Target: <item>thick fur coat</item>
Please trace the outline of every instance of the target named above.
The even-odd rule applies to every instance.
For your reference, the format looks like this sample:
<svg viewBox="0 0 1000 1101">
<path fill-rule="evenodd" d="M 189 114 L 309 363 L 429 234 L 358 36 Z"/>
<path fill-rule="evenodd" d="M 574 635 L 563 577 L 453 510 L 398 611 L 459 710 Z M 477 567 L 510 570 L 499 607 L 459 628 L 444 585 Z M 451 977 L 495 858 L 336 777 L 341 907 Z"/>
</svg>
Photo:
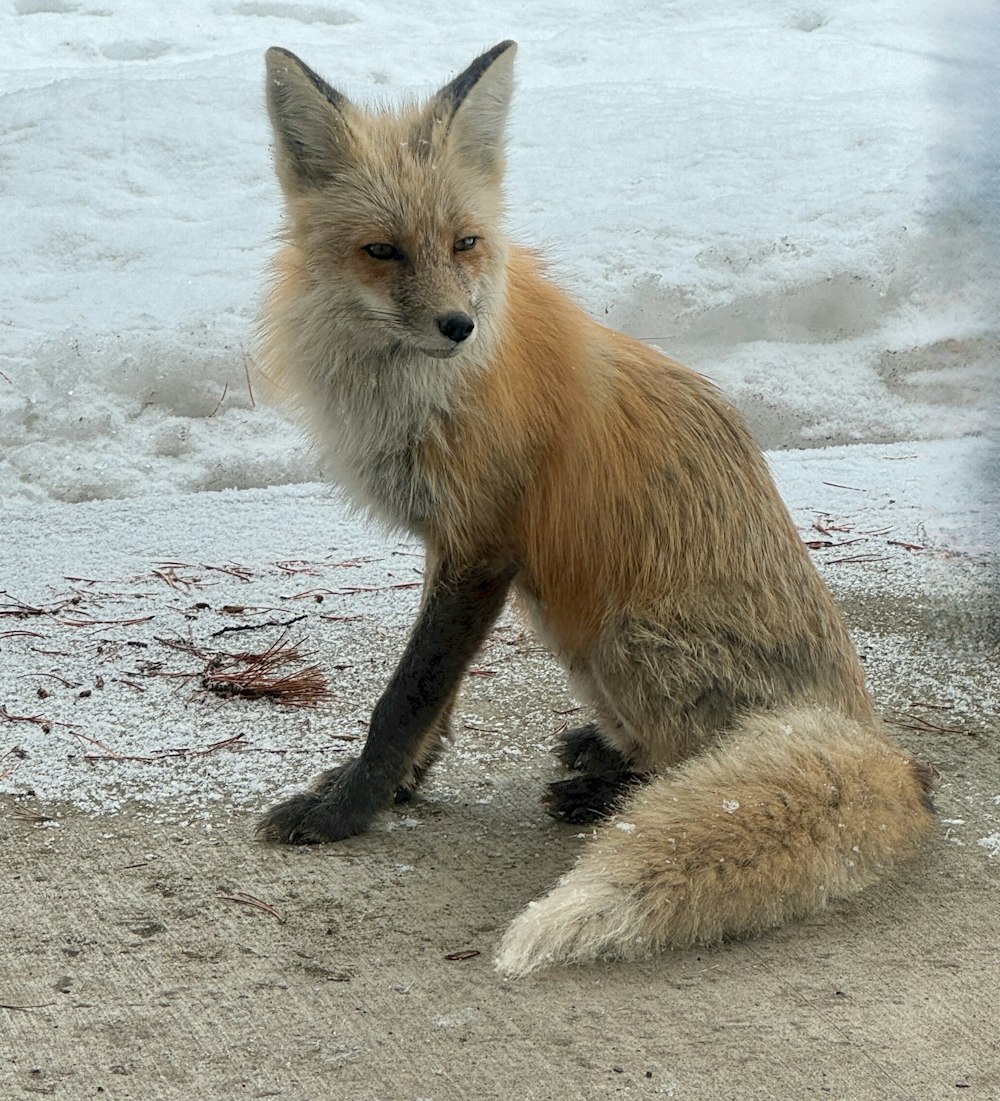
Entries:
<svg viewBox="0 0 1000 1101">
<path fill-rule="evenodd" d="M 445 741 L 450 711 L 464 671 L 512 590 L 595 714 L 595 723 L 568 734 L 558 752 L 577 776 L 550 786 L 552 810 L 570 821 L 605 819 L 570 873 L 514 921 L 499 947 L 498 966 L 518 976 L 547 963 L 642 954 L 658 948 L 749 933 L 800 916 L 871 882 L 885 866 L 911 855 L 933 829 L 927 771 L 895 744 L 877 717 L 846 629 L 740 416 L 707 380 L 654 350 L 591 320 L 547 279 L 537 258 L 507 240 L 502 228 L 503 148 L 515 46 L 507 41 L 485 54 L 428 102 L 397 113 L 364 111 L 282 49 L 268 53 L 268 100 L 289 220 L 263 325 L 263 370 L 299 409 L 350 498 L 379 518 L 422 539 L 428 551 L 424 600 L 409 645 L 375 711 L 362 755 L 269 812 L 259 827 L 263 838 L 289 842 L 337 840 L 362 831 L 381 808 L 411 793 Z"/>
</svg>

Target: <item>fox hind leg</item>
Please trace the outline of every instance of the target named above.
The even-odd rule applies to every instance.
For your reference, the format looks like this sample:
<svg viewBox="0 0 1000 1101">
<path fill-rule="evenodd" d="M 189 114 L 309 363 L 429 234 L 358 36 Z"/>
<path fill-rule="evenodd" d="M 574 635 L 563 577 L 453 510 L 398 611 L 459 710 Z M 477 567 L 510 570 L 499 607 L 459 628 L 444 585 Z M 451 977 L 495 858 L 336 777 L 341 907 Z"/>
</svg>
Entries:
<svg viewBox="0 0 1000 1101">
<path fill-rule="evenodd" d="M 552 751 L 566 770 L 595 773 L 627 771 L 629 767 L 626 757 L 603 737 L 598 723 L 589 723 L 581 726 L 567 729 L 560 733 L 557 744 Z"/>
<path fill-rule="evenodd" d="M 581 775 L 549 783 L 544 801 L 550 814 L 555 818 L 574 823 L 593 822 L 611 815 L 627 793 L 645 778 L 633 769 L 625 755 L 606 740 L 597 722 L 564 731 L 554 751 L 557 758 L 569 770 L 581 773 Z"/>
</svg>

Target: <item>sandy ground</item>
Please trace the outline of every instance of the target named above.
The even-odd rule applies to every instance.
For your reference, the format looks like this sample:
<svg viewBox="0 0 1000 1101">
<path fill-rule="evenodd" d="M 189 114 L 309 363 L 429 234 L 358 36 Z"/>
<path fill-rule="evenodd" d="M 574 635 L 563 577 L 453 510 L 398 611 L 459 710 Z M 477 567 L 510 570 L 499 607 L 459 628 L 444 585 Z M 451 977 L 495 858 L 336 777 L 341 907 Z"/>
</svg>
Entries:
<svg viewBox="0 0 1000 1101">
<path fill-rule="evenodd" d="M 917 715 L 898 736 L 939 771 L 940 834 L 921 860 L 893 879 L 806 922 L 745 943 L 671 954 L 643 963 L 551 971 L 515 983 L 497 978 L 491 959 L 505 924 L 564 870 L 585 838 L 546 817 L 538 802 L 544 780 L 556 771 L 543 749 L 570 702 L 548 659 L 501 630 L 482 659 L 501 675 L 469 678 L 458 745 L 418 801 L 389 813 L 370 835 L 333 847 L 282 850 L 252 841 L 253 819 L 278 789 L 318 766 L 261 756 L 262 793 L 243 806 L 219 803 L 196 820 L 175 819 L 133 799 L 101 818 L 24 793 L 0 799 L 3 937 L 0 953 L 0 1098 L 130 1099 L 347 1098 L 362 1101 L 474 1099 L 595 1099 L 622 1095 L 704 1099 L 1000 1099 L 1000 906 L 1000 859 L 983 840 L 1000 838 L 1000 716 L 996 711 L 996 653 L 990 580 L 983 567 L 956 560 L 901 592 L 872 569 L 830 577 L 847 612 L 886 713 Z M 373 684 L 382 677 L 406 632 L 400 621 L 387 630 Z"/>
</svg>

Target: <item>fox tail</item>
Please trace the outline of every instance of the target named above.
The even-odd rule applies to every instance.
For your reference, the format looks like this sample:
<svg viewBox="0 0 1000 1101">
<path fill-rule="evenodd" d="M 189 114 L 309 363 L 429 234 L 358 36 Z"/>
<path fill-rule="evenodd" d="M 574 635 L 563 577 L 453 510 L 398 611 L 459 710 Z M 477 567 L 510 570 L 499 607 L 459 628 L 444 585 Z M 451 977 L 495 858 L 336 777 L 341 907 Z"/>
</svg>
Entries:
<svg viewBox="0 0 1000 1101">
<path fill-rule="evenodd" d="M 848 896 L 873 882 L 887 866 L 911 855 L 935 828 L 929 770 L 908 756 L 876 723 L 862 723 L 822 708 L 807 707 L 750 716 L 722 743 L 636 791 L 611 820 L 601 826 L 574 868 L 546 895 L 517 916 L 502 940 L 496 963 L 501 974 L 517 978 L 547 964 L 641 957 L 657 950 L 753 933 L 821 909 L 830 899 Z"/>
</svg>

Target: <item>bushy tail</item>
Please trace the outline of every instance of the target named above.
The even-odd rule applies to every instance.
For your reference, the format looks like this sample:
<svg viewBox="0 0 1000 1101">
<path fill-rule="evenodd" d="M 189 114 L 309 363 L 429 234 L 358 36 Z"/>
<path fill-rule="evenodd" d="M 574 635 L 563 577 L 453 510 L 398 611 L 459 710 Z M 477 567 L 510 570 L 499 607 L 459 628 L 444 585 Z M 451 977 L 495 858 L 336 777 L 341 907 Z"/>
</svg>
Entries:
<svg viewBox="0 0 1000 1101">
<path fill-rule="evenodd" d="M 505 933 L 497 959 L 498 970 L 514 978 L 551 963 L 637 957 L 659 949 L 753 933 L 822 908 L 829 899 L 853 894 L 876 879 L 885 866 L 911 855 L 934 829 L 928 770 L 913 760 L 876 725 L 864 725 L 830 711 L 810 707 L 748 718 L 725 742 L 639 790 L 599 832 L 575 866 L 546 897 L 530 904 Z"/>
</svg>

